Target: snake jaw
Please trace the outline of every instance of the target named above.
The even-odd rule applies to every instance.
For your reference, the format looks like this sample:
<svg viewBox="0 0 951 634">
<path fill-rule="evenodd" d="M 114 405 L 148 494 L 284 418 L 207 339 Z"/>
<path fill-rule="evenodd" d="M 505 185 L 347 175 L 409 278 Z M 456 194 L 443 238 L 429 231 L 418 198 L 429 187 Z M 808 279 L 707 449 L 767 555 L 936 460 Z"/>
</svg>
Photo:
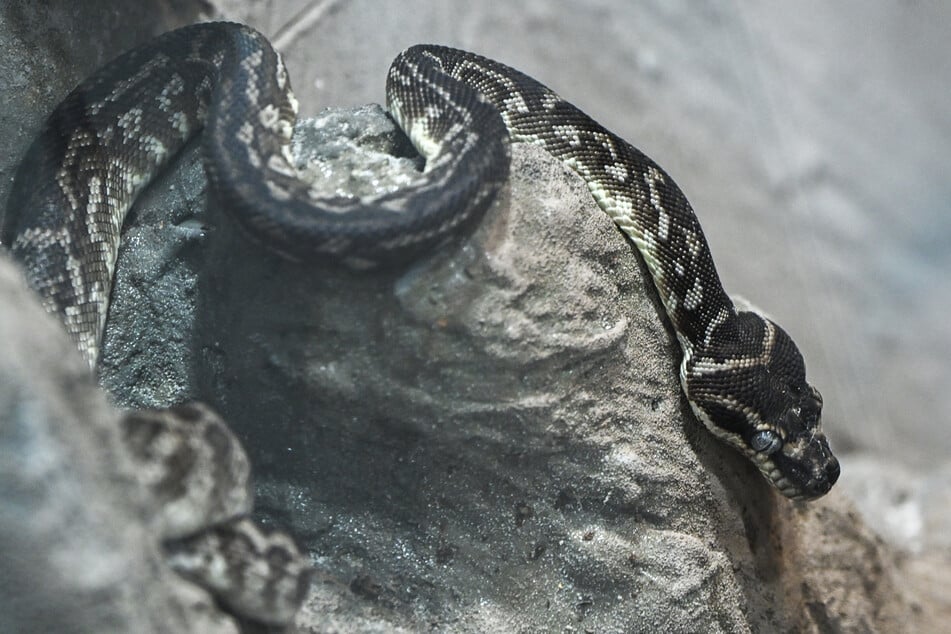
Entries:
<svg viewBox="0 0 951 634">
<path fill-rule="evenodd" d="M 775 449 L 771 446 L 766 450 L 756 450 L 743 434 L 728 430 L 724 425 L 722 417 L 715 419 L 699 405 L 691 401 L 692 408 L 700 421 L 719 439 L 742 453 L 783 496 L 793 500 L 812 500 L 825 495 L 837 481 L 840 471 L 839 463 L 832 453 L 825 435 L 815 429 L 807 433 L 801 433 L 792 438 L 787 434 L 780 447 Z"/>
<path fill-rule="evenodd" d="M 839 462 L 832 453 L 827 439 L 821 428 L 822 395 L 812 386 L 805 382 L 806 389 L 799 390 L 790 400 L 791 404 L 777 425 L 784 433 L 785 439 L 782 447 L 770 457 L 777 471 L 791 486 L 796 495 L 785 495 L 799 499 L 815 499 L 827 493 L 838 479 L 840 472 Z"/>
</svg>

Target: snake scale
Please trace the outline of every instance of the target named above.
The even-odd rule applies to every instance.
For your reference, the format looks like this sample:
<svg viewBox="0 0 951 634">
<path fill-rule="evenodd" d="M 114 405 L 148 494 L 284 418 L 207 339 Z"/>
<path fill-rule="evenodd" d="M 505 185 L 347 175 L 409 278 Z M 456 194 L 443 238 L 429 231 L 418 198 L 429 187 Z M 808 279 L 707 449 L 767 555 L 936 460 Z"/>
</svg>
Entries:
<svg viewBox="0 0 951 634">
<path fill-rule="evenodd" d="M 477 223 L 508 177 L 510 141 L 537 144 L 581 176 L 597 202 L 642 254 L 683 351 L 679 377 L 690 407 L 710 431 L 746 456 L 781 493 L 796 500 L 823 496 L 836 481 L 840 470 L 820 426 L 821 396 L 806 380 L 804 360 L 785 330 L 754 309 L 739 309 L 724 291 L 696 215 L 673 179 L 649 158 L 535 80 L 511 68 L 472 53 L 431 45 L 409 47 L 394 60 L 387 77 L 387 108 L 426 161 L 423 180 L 407 189 L 370 200 L 320 199 L 298 178 L 288 147 L 298 107 L 282 59 L 262 36 L 247 26 L 213 22 L 178 29 L 121 56 L 77 87 L 54 111 L 18 169 L 0 236 L 49 311 L 56 314 L 89 362 L 95 364 L 107 311 L 122 222 L 137 194 L 188 140 L 203 129 L 202 149 L 212 194 L 249 237 L 282 256 L 301 261 L 337 260 L 362 269 L 388 262 L 410 261 L 467 232 Z"/>
</svg>

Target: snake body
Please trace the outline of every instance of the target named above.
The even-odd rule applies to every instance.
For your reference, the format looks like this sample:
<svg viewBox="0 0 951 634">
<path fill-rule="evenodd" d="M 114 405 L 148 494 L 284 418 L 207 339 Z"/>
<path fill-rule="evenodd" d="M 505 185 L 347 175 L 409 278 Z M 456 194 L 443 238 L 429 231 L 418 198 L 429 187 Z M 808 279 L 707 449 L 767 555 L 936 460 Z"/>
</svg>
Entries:
<svg viewBox="0 0 951 634">
<path fill-rule="evenodd" d="M 723 289 L 698 219 L 680 188 L 656 163 L 537 81 L 509 67 L 471 53 L 438 46 L 415 46 L 398 55 L 387 76 L 387 105 L 395 120 L 427 161 L 423 180 L 408 189 L 369 200 L 320 199 L 298 178 L 288 148 L 297 108 L 282 60 L 261 35 L 244 25 L 213 23 L 180 28 L 118 58 L 76 88 L 53 113 L 18 170 L 0 235 L 49 310 L 58 315 L 86 358 L 94 365 L 105 320 L 123 218 L 138 193 L 183 145 L 203 127 L 202 147 L 212 195 L 251 238 L 278 254 L 296 260 L 338 260 L 359 268 L 412 259 L 466 232 L 475 224 L 508 178 L 509 141 L 537 144 L 581 175 L 599 205 L 637 247 L 647 265 L 683 352 L 679 379 L 692 410 L 715 435 L 744 453 L 786 497 L 807 499 L 824 495 L 838 478 L 839 466 L 820 427 L 821 395 L 806 380 L 803 358 L 787 332 L 754 309 L 738 309 Z"/>
</svg>

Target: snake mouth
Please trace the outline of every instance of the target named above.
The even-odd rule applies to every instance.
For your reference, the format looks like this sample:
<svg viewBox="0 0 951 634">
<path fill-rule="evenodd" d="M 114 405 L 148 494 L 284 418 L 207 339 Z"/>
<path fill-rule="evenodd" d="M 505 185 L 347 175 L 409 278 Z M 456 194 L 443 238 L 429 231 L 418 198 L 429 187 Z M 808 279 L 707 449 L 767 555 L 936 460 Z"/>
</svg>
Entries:
<svg viewBox="0 0 951 634">
<path fill-rule="evenodd" d="M 826 442 L 812 444 L 810 454 L 806 459 L 794 459 L 780 451 L 767 461 L 758 465 L 764 476 L 786 497 L 793 500 L 814 500 L 827 494 L 837 481 L 841 472 L 839 463 L 829 450 Z"/>
</svg>

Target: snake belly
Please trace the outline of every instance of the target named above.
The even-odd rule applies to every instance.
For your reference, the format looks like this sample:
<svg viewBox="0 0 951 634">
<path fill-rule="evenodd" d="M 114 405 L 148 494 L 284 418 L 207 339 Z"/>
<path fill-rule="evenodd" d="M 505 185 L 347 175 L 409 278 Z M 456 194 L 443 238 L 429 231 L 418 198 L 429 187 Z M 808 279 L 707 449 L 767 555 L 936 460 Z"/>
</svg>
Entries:
<svg viewBox="0 0 951 634">
<path fill-rule="evenodd" d="M 785 330 L 754 309 L 738 309 L 723 289 L 699 221 L 682 191 L 656 163 L 537 81 L 509 67 L 468 52 L 437 46 L 414 46 L 397 56 L 387 76 L 387 105 L 394 118 L 426 160 L 424 179 L 409 189 L 366 201 L 318 199 L 297 177 L 287 147 L 297 109 L 283 62 L 261 35 L 242 25 L 217 23 L 187 26 L 126 54 L 80 85 L 55 111 L 18 172 L 0 239 L 9 246 L 49 310 L 58 314 L 88 360 L 94 364 L 105 317 L 122 219 L 136 194 L 190 137 L 203 127 L 202 147 L 211 189 L 239 227 L 270 250 L 296 260 L 337 260 L 359 267 L 415 258 L 473 227 L 508 176 L 508 141 L 538 144 L 581 176 L 598 204 L 636 246 L 645 261 L 683 351 L 680 378 L 688 404 L 709 430 L 747 457 L 780 492 L 793 499 L 811 499 L 825 494 L 836 481 L 840 469 L 821 427 L 822 396 L 807 382 L 803 357 Z"/>
</svg>

